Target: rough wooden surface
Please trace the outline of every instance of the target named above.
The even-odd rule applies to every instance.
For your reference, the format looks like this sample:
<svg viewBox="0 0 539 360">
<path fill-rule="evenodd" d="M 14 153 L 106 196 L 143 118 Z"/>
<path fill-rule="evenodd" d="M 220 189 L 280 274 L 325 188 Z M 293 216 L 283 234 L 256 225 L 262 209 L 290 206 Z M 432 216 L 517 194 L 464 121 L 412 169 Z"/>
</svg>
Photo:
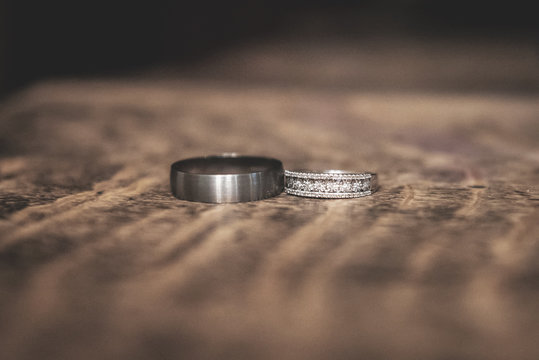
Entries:
<svg viewBox="0 0 539 360">
<path fill-rule="evenodd" d="M 495 95 L 426 92 L 383 92 L 255 85 L 235 85 L 191 80 L 151 81 L 97 81 L 43 82 L 4 102 L 0 114 L 0 348 L 4 359 L 189 359 L 193 358 L 276 359 L 539 359 L 539 98 L 535 95 Z M 191 203 L 173 199 L 168 188 L 169 165 L 179 158 L 232 151 L 282 158 L 286 168 L 301 167 L 363 169 L 379 172 L 381 188 L 373 197 L 349 200 L 316 200 L 283 195 L 265 201 L 225 205 Z"/>
</svg>

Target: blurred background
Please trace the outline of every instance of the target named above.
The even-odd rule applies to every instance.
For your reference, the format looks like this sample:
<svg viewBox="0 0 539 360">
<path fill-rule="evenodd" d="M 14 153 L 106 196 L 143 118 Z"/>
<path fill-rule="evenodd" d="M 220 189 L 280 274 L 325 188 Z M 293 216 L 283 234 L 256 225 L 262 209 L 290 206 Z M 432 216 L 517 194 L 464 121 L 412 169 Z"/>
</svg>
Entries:
<svg viewBox="0 0 539 360">
<path fill-rule="evenodd" d="M 60 77 L 131 76 L 152 76 L 156 77 L 191 76 L 238 81 L 261 81 L 322 86 L 346 86 L 389 89 L 428 88 L 504 91 L 535 91 L 539 89 L 537 38 L 539 22 L 530 2 L 521 0 L 511 1 L 472 1 L 384 0 L 380 1 L 322 0 L 290 0 L 172 1 L 158 0 L 150 2 L 126 1 L 71 1 L 63 0 L 41 1 L 0 0 L 0 96 L 5 95 L 37 80 Z"/>
</svg>

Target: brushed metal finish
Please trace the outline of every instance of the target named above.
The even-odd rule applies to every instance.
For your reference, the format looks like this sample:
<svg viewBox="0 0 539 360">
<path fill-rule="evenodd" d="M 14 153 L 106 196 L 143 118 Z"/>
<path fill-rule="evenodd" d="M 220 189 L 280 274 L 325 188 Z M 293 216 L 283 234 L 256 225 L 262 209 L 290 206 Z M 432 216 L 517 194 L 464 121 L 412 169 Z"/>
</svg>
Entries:
<svg viewBox="0 0 539 360">
<path fill-rule="evenodd" d="M 260 200 L 278 195 L 284 190 L 284 171 L 281 161 L 274 159 L 262 157 L 248 156 L 224 155 L 186 159 L 173 163 L 171 167 L 170 180 L 172 193 L 179 199 L 192 201 L 212 203 L 225 203 L 242 202 Z"/>
</svg>

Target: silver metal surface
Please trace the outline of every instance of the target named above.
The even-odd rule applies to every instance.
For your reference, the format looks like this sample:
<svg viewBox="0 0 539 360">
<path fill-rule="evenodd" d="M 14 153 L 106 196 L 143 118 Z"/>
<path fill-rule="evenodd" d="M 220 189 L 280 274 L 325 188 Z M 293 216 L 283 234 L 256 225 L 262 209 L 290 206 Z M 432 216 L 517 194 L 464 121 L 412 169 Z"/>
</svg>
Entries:
<svg viewBox="0 0 539 360">
<path fill-rule="evenodd" d="M 339 170 L 334 170 L 316 171 L 304 170 L 288 171 L 285 171 L 285 193 L 293 195 L 307 197 L 334 199 L 355 198 L 370 195 L 377 190 L 377 175 L 373 173 L 362 173 Z"/>
<path fill-rule="evenodd" d="M 238 156 L 230 153 L 230 155 L 212 156 L 186 159 L 173 163 L 171 167 L 170 178 L 171 189 L 174 196 L 180 199 L 192 201 L 214 203 L 229 203 L 259 200 L 279 195 L 284 189 L 284 171 L 281 161 L 269 158 L 252 156 Z"/>
</svg>

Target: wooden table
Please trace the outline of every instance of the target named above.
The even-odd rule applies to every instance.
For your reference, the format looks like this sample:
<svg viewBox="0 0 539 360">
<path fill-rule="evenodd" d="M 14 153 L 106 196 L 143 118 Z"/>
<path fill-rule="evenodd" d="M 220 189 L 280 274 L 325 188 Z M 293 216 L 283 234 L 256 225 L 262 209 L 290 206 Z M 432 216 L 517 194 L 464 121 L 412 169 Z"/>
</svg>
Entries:
<svg viewBox="0 0 539 360">
<path fill-rule="evenodd" d="M 176 75 L 169 80 L 150 75 L 119 79 L 42 82 L 6 100 L 0 109 L 0 349 L 5 359 L 428 359 L 539 359 L 539 98 L 536 93 L 507 93 L 443 91 L 425 89 L 402 91 L 306 83 L 236 82 Z M 285 167 L 365 169 L 379 173 L 381 190 L 371 197 L 347 200 L 317 200 L 284 195 L 260 202 L 220 205 L 184 202 L 170 196 L 168 181 L 169 164 L 181 158 L 232 151 L 281 158 Z"/>
</svg>

